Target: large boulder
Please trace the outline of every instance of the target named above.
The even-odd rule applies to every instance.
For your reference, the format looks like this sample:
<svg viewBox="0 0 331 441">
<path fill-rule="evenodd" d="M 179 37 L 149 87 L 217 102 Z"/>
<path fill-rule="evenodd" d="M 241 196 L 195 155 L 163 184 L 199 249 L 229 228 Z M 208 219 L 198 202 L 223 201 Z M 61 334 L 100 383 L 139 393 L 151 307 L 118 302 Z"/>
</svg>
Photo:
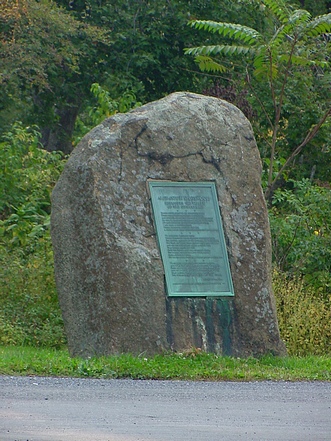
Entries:
<svg viewBox="0 0 331 441">
<path fill-rule="evenodd" d="M 153 354 L 168 350 L 183 351 L 195 348 L 220 354 L 239 356 L 254 356 L 270 353 L 283 356 L 286 352 L 279 335 L 271 280 L 271 244 L 267 210 L 260 183 L 261 175 L 261 162 L 250 124 L 239 109 L 222 100 L 190 93 L 175 93 L 163 99 L 145 105 L 126 114 L 118 114 L 106 120 L 86 135 L 72 153 L 52 195 L 51 231 L 54 250 L 56 282 L 68 340 L 69 350 L 72 356 L 85 356 L 115 354 L 126 352 Z M 150 179 L 197 182 L 213 180 L 216 184 L 235 293 L 234 297 L 168 297 L 165 290 L 163 265 L 157 243 L 146 182 Z"/>
</svg>

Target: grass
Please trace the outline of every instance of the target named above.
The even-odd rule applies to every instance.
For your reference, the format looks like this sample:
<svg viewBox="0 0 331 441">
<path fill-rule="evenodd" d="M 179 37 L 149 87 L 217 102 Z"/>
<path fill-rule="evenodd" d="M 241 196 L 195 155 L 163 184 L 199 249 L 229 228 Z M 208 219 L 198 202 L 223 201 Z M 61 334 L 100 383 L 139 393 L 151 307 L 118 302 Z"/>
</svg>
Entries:
<svg viewBox="0 0 331 441">
<path fill-rule="evenodd" d="M 266 356 L 259 359 L 252 358 L 246 359 L 227 357 L 220 357 L 213 354 L 198 353 L 194 351 L 183 354 L 168 354 L 160 355 L 149 358 L 144 356 L 136 357 L 127 354 L 123 355 L 85 359 L 71 358 L 66 350 L 11 346 L 0 346 L 0 374 L 7 375 L 73 377 L 108 378 L 150 379 L 161 380 L 171 380 L 250 381 L 270 380 L 279 381 L 331 381 L 331 358 L 323 356 L 291 357 L 280 358 L 271 356 Z"/>
</svg>

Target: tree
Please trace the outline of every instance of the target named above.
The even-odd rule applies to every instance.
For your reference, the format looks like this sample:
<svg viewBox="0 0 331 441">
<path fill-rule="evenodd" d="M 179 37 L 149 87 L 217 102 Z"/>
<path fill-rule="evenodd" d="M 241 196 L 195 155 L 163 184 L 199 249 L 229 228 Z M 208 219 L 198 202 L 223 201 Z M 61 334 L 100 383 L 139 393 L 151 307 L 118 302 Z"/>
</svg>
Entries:
<svg viewBox="0 0 331 441">
<path fill-rule="evenodd" d="M 59 4 L 65 5 L 76 18 L 110 30 L 112 42 L 108 56 L 107 63 L 108 69 L 106 77 L 97 81 L 102 87 L 108 90 L 113 99 L 118 99 L 120 94 L 131 90 L 141 102 L 152 101 L 172 92 L 180 90 L 201 90 L 200 82 L 205 79 L 194 70 L 194 63 L 190 59 L 183 57 L 183 49 L 188 43 L 196 38 L 194 31 L 186 26 L 188 18 L 198 15 L 206 16 L 211 13 L 219 15 L 221 8 L 218 0 L 194 0 L 189 2 L 182 0 L 157 0 L 153 2 L 146 0 L 129 0 L 124 2 L 120 0 L 99 2 L 95 0 L 87 2 L 83 0 L 75 0 L 69 3 L 65 0 L 57 0 Z M 232 2 L 228 0 L 224 0 L 222 7 L 225 8 L 224 17 L 229 17 L 226 12 Z"/>
<path fill-rule="evenodd" d="M 298 0 L 297 2 L 301 8 L 307 9 L 313 16 L 315 16 L 324 14 L 331 11 L 331 4 L 330 0 L 321 0 L 317 2 L 315 1 L 317 0 Z"/>
<path fill-rule="evenodd" d="M 43 145 L 50 151 L 61 150 L 68 154 L 72 149 L 71 137 L 77 115 L 91 84 L 104 72 L 103 59 L 107 59 L 107 49 L 110 43 L 108 33 L 95 26 L 80 22 L 48 0 L 40 2 L 33 0 L 4 0 L 5 7 L 0 18 L 0 23 L 4 30 L 1 41 L 1 69 L 0 78 L 2 103 L 0 108 L 9 126 L 15 116 L 15 108 L 18 107 L 25 122 L 38 124 L 41 128 Z"/>
<path fill-rule="evenodd" d="M 0 96 L 0 111 L 4 125 L 9 128 L 14 120 L 21 119 L 25 125 L 38 124 L 43 134 L 42 142 L 48 150 L 61 149 L 70 152 L 72 148 L 72 130 L 79 114 L 83 120 L 90 108 L 96 105 L 95 97 L 90 92 L 91 84 L 98 83 L 109 95 L 110 99 L 119 102 L 129 93 L 135 95 L 138 101 L 142 103 L 158 99 L 172 92 L 183 90 L 201 92 L 208 82 L 206 76 L 196 71 L 193 60 L 183 56 L 183 48 L 193 41 L 199 42 L 194 29 L 187 27 L 187 20 L 198 16 L 204 18 L 214 15 L 230 21 L 242 13 L 252 26 L 257 26 L 255 5 L 243 11 L 231 0 L 191 0 L 157 0 L 153 2 L 146 0 L 89 0 L 55 0 L 51 2 L 47 0 L 3 0 L 8 6 L 8 12 L 0 18 L 5 30 L 2 44 L 3 63 Z"/>
<path fill-rule="evenodd" d="M 224 44 L 207 45 L 185 49 L 186 54 L 195 56 L 197 61 L 204 70 L 223 72 L 226 69 L 222 61 L 227 59 L 238 60 L 238 56 L 249 60 L 244 72 L 246 82 L 255 102 L 259 104 L 261 111 L 269 126 L 265 139 L 269 145 L 268 175 L 265 196 L 270 198 L 279 181 L 295 158 L 318 134 L 323 126 L 330 123 L 331 108 L 330 91 L 330 84 L 326 84 L 328 92 L 327 100 L 320 96 L 314 114 L 308 115 L 305 133 L 299 142 L 297 137 L 293 143 L 288 143 L 289 149 L 284 148 L 289 140 L 285 136 L 293 118 L 288 110 L 291 106 L 290 100 L 293 95 L 293 90 L 299 86 L 307 95 L 307 88 L 316 96 L 329 67 L 328 56 L 328 35 L 331 31 L 331 14 L 326 14 L 313 18 L 308 11 L 294 8 L 285 0 L 262 0 L 258 3 L 266 10 L 266 18 L 270 24 L 267 32 L 262 33 L 253 28 L 234 23 L 199 20 L 190 21 L 190 25 L 197 29 L 220 35 L 225 39 Z M 269 91 L 269 102 L 264 101 L 256 86 L 258 80 L 260 92 Z M 300 119 L 307 112 L 298 104 L 297 111 L 300 107 Z M 288 155 L 284 159 L 279 154 L 284 152 Z M 221 57 L 221 61 L 213 59 L 215 55 Z"/>
<path fill-rule="evenodd" d="M 139 102 L 151 101 L 180 90 L 202 91 L 207 82 L 206 76 L 196 71 L 193 60 L 183 56 L 183 48 L 193 41 L 199 42 L 194 30 L 186 26 L 187 20 L 197 16 L 205 18 L 211 15 L 216 15 L 224 20 L 232 20 L 240 14 L 240 9 L 231 0 L 195 0 L 188 2 L 184 0 L 157 0 L 153 2 L 146 0 L 106 0 L 102 2 L 95 0 L 56 0 L 52 3 L 47 0 L 39 2 L 32 0 L 5 0 L 9 10 L 0 18 L 5 30 L 2 42 L 2 106 L 1 115 L 7 129 L 16 118 L 22 120 L 24 124 L 36 124 L 41 128 L 44 146 L 50 150 L 59 148 L 68 152 L 72 149 L 72 131 L 78 114 L 87 114 L 89 109 L 95 105 L 95 98 L 90 92 L 92 83 L 97 83 L 108 93 L 112 100 L 119 101 L 129 93 L 134 94 Z M 249 23 L 254 27 L 257 21 L 253 20 Z"/>
</svg>

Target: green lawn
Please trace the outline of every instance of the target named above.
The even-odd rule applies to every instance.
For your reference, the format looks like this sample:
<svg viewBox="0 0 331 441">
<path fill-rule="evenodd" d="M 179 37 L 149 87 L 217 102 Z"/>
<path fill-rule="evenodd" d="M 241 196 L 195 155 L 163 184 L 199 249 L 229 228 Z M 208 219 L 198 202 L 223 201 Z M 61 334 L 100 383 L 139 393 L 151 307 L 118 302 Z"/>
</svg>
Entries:
<svg viewBox="0 0 331 441">
<path fill-rule="evenodd" d="M 44 349 L 27 347 L 18 347 L 0 346 L 0 375 L 25 375 L 48 376 L 106 378 L 157 379 L 232 381 L 250 381 L 265 380 L 286 381 L 311 381 L 315 380 L 326 381 L 331 381 L 331 358 L 320 356 L 278 358 L 271 356 L 266 356 L 259 359 L 252 358 L 246 359 L 227 357 L 221 357 L 210 354 L 198 353 L 194 351 L 183 354 L 167 354 L 150 357 L 134 357 L 127 354 L 123 355 L 85 359 L 75 358 L 70 358 L 67 350 Z"/>
</svg>

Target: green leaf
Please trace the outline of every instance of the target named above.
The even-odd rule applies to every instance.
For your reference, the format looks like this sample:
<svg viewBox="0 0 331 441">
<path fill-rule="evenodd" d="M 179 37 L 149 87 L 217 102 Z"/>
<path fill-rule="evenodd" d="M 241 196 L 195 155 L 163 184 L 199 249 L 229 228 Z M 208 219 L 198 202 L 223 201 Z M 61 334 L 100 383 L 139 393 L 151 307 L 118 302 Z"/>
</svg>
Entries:
<svg viewBox="0 0 331 441">
<path fill-rule="evenodd" d="M 184 51 L 185 55 L 201 56 L 205 55 L 206 56 L 222 54 L 243 55 L 242 54 L 246 55 L 250 54 L 251 55 L 255 55 L 255 49 L 248 47 L 243 46 L 223 45 L 215 45 L 211 46 L 203 46 L 191 48 L 185 48 Z"/>
<path fill-rule="evenodd" d="M 299 9 L 293 12 L 289 18 L 288 23 L 292 25 L 293 26 L 297 26 L 301 24 L 307 24 L 311 19 L 311 15 L 308 11 Z"/>
<path fill-rule="evenodd" d="M 253 73 L 257 79 L 262 80 L 266 78 L 273 79 L 277 77 L 278 71 L 278 67 L 276 63 L 276 59 L 275 54 L 269 47 L 262 47 L 259 54 L 255 58 L 253 63 L 255 68 Z"/>
<path fill-rule="evenodd" d="M 269 8 L 282 24 L 284 24 L 288 22 L 290 15 L 290 11 L 285 0 L 262 0 L 263 5 L 264 4 Z"/>
<path fill-rule="evenodd" d="M 263 40 L 262 35 L 257 31 L 249 27 L 238 24 L 230 23 L 218 22 L 203 20 L 196 20 L 189 22 L 189 25 L 196 28 L 196 29 L 203 30 L 214 33 L 218 33 L 223 36 L 242 41 L 250 45 L 254 45 Z"/>
<path fill-rule="evenodd" d="M 315 18 L 307 24 L 305 34 L 310 37 L 316 37 L 321 35 L 322 34 L 331 33 L 331 13 L 323 15 L 322 15 Z"/>
<path fill-rule="evenodd" d="M 202 71 L 211 72 L 217 72 L 222 73 L 226 71 L 226 67 L 218 63 L 210 57 L 203 55 L 200 55 L 196 56 L 195 61 L 199 66 L 199 67 Z"/>
</svg>

